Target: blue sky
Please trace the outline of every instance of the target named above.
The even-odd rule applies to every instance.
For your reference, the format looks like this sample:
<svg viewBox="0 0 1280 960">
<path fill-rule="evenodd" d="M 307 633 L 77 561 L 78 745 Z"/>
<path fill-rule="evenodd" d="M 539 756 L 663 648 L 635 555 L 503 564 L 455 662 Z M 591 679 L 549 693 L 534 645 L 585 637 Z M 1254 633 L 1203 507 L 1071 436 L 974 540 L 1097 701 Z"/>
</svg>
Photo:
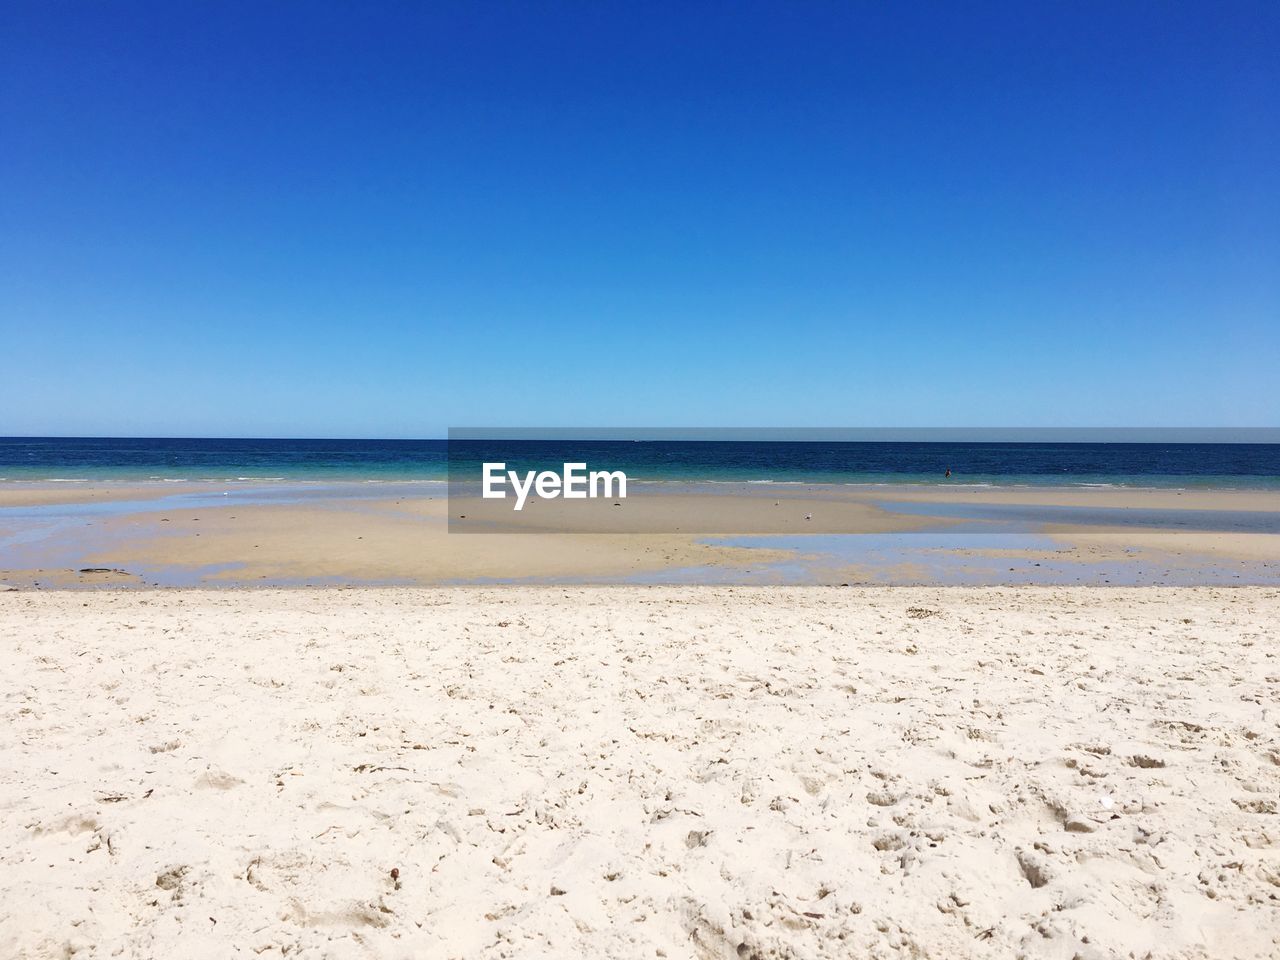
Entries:
<svg viewBox="0 0 1280 960">
<path fill-rule="evenodd" d="M 1280 8 L 1273 4 L 535 4 L 11 3 L 0 41 L 0 435 L 441 436 L 449 425 L 1122 426 L 1280 425 Z"/>
</svg>

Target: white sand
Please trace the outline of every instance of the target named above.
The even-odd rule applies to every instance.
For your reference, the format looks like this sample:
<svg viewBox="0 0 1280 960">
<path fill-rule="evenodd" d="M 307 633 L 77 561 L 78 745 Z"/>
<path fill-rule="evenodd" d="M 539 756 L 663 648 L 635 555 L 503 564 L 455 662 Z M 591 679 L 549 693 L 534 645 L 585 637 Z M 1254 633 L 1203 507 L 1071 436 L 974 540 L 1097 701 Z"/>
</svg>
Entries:
<svg viewBox="0 0 1280 960">
<path fill-rule="evenodd" d="M 509 589 L 0 594 L 3 723 L 0 727 L 0 957 L 759 957 L 1274 957 L 1280 954 L 1280 713 L 1280 591 L 1272 589 Z"/>
</svg>

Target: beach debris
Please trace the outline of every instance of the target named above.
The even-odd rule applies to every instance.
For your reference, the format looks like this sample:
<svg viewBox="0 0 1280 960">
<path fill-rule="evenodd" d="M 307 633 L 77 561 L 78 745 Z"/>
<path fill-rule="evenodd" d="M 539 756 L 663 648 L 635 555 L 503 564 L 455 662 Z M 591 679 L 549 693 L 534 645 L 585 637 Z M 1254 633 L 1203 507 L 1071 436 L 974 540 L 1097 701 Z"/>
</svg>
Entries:
<svg viewBox="0 0 1280 960">
<path fill-rule="evenodd" d="M 185 884 L 184 879 L 190 868 L 185 865 L 181 865 L 170 869 L 158 875 L 155 881 L 155 886 L 160 889 L 171 892 L 171 900 L 180 902 L 183 898 Z"/>
<path fill-rule="evenodd" d="M 886 788 L 868 793 L 866 797 L 867 802 L 875 806 L 884 807 L 892 806 L 898 803 L 902 797 Z"/>
<path fill-rule="evenodd" d="M 178 867 L 165 872 L 157 876 L 154 884 L 161 889 L 174 889 L 178 884 L 181 877 L 186 871 L 186 867 Z"/>
<path fill-rule="evenodd" d="M 707 842 L 713 831 L 709 830 L 690 830 L 687 835 L 685 841 L 686 848 L 691 849 L 706 846 Z"/>
<path fill-rule="evenodd" d="M 1232 802 L 1242 811 L 1251 813 L 1273 815 L 1277 813 L 1277 805 L 1274 800 L 1259 798 L 1233 798 Z"/>
<path fill-rule="evenodd" d="M 812 519 L 812 515 L 811 513 L 807 513 L 804 517 L 805 522 L 806 521 L 811 521 Z"/>
<path fill-rule="evenodd" d="M 117 568 L 93 567 L 87 567 L 78 569 L 79 574 L 113 574 L 128 575 L 125 570 Z"/>
<path fill-rule="evenodd" d="M 940 611 L 919 607 L 912 607 L 907 609 L 906 616 L 911 619 L 925 619 L 930 617 L 939 615 Z"/>
<path fill-rule="evenodd" d="M 1146 769 L 1158 769 L 1166 767 L 1166 763 L 1161 759 L 1141 754 L 1135 754 L 1129 758 L 1129 765 L 1134 767 Z"/>
</svg>

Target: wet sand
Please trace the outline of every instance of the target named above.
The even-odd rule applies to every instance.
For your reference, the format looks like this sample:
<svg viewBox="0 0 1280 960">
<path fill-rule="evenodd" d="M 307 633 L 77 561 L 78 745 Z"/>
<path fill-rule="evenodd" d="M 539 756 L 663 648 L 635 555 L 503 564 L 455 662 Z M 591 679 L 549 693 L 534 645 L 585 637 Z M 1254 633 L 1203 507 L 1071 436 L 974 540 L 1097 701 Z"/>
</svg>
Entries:
<svg viewBox="0 0 1280 960">
<path fill-rule="evenodd" d="M 1280 524 L 1280 491 L 1137 490 L 1120 488 L 829 487 L 802 485 L 659 485 L 614 506 L 614 501 L 541 501 L 516 516 L 502 502 L 446 499 L 444 483 L 354 485 L 294 484 L 0 485 L 0 582 L 19 587 L 363 584 L 408 585 L 493 581 L 784 582 L 1260 583 L 1280 583 L 1280 534 L 1249 532 L 1249 524 Z M 1002 556 L 1026 561 L 1001 566 L 988 562 Z"/>
</svg>

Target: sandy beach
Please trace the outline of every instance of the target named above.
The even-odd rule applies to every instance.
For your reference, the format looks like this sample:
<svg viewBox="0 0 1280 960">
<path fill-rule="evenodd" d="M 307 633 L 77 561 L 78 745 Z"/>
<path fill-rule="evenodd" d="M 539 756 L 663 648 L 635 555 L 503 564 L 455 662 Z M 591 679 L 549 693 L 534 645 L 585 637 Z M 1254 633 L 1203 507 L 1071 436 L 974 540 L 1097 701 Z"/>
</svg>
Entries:
<svg viewBox="0 0 1280 960">
<path fill-rule="evenodd" d="M 44 484 L 0 483 L 0 582 L 20 587 L 419 585 L 500 582 L 944 583 L 1181 584 L 1275 585 L 1280 576 L 1280 491 L 1111 488 L 1023 488 L 724 484 L 643 486 L 619 508 L 611 501 L 537 501 L 520 515 L 498 502 L 447 497 L 445 484 Z M 1155 518 L 1126 526 L 1134 516 Z"/>
<path fill-rule="evenodd" d="M 1280 4 L 299 4 L 7 4 L 0 41 L 3 208 L 0 224 L 0 960 L 1280 960 L 1280 164 Z"/>
<path fill-rule="evenodd" d="M 622 957 L 717 958 L 843 957 L 1264 958 L 1280 953 L 1280 730 L 1275 712 L 1280 591 L 1273 589 L 554 588 L 33 592 L 0 593 L 0 636 L 6 655 L 0 740 L 0 953 L 7 957 Z"/>
</svg>

